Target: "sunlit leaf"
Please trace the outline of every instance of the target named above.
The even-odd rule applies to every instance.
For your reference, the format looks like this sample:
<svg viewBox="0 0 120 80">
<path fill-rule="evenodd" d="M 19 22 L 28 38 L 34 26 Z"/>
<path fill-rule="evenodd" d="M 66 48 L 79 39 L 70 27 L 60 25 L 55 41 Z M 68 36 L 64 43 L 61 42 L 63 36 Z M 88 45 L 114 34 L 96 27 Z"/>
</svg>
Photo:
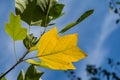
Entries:
<svg viewBox="0 0 120 80">
<path fill-rule="evenodd" d="M 20 20 L 20 16 L 14 16 L 14 15 L 12 12 L 10 15 L 10 22 L 5 24 L 5 28 L 6 32 L 14 41 L 18 40 L 22 40 L 26 37 L 27 33 L 27 29 L 26 28 L 22 28 L 21 21 Z"/>
<path fill-rule="evenodd" d="M 29 62 L 32 64 L 34 64 L 44 68 L 50 68 L 45 62 L 41 61 L 40 62 L 30 59 L 26 61 Z"/>
<path fill-rule="evenodd" d="M 16 14 L 21 16 L 21 19 L 30 25 L 40 26 L 47 27 L 51 20 L 53 20 L 59 17 L 60 16 L 61 16 L 64 5 L 62 4 L 58 4 L 58 1 L 56 0 L 15 0 Z"/>
<path fill-rule="evenodd" d="M 33 51 L 38 50 L 38 47 L 36 46 L 34 46 L 30 48 L 29 51 L 29 52 Z"/>
<path fill-rule="evenodd" d="M 34 65 L 31 65 L 27 70 L 26 74 L 25 75 L 25 80 L 39 80 L 43 73 L 43 72 L 38 71 Z"/>
<path fill-rule="evenodd" d="M 76 62 L 86 57 L 86 55 L 81 49 L 77 47 L 78 35 L 76 34 L 70 34 L 63 36 L 59 36 L 57 30 L 55 26 L 54 28 L 45 33 L 41 38 L 38 43 L 38 56 L 37 54 L 38 58 L 42 61 L 38 62 L 34 60 L 32 60 L 30 59 L 26 61 L 32 64 L 38 65 L 42 67 L 48 68 L 56 70 L 62 70 L 75 69 L 74 64 L 73 66 L 72 62 Z"/>
<path fill-rule="evenodd" d="M 69 24 L 64 28 L 59 32 L 62 33 L 63 33 L 75 26 L 81 22 L 89 16 L 94 12 L 93 8 L 92 10 L 87 11 L 80 16 L 76 22 L 73 22 Z"/>
</svg>

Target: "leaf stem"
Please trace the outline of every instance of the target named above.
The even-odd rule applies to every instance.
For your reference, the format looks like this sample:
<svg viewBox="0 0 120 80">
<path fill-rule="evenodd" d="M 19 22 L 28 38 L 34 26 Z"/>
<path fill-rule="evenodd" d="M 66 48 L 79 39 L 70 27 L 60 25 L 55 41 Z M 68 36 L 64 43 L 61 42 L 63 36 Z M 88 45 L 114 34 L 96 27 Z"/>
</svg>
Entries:
<svg viewBox="0 0 120 80">
<path fill-rule="evenodd" d="M 41 36 L 45 33 L 46 29 L 46 28 L 45 26 L 43 33 L 42 32 Z"/>
<path fill-rule="evenodd" d="M 30 57 L 23 60 L 24 61 L 29 60 L 27 59 L 32 59 L 40 57 L 38 56 L 33 56 L 35 57 Z"/>
<path fill-rule="evenodd" d="M 28 36 L 30 33 L 30 24 L 28 30 Z M 30 40 L 28 40 L 29 44 L 29 48 L 30 46 Z"/>
<path fill-rule="evenodd" d="M 47 21 L 48 23 L 48 16 L 50 9 L 50 5 L 51 1 L 49 0 L 48 3 L 48 7 L 45 19 L 45 23 L 44 27 L 47 27 L 48 25 Z"/>
<path fill-rule="evenodd" d="M 13 66 L 0 76 L 0 80 L 11 71 L 19 64 L 25 60 L 23 60 L 25 57 L 29 52 L 29 50 L 27 50 L 23 56 L 16 62 Z"/>
<path fill-rule="evenodd" d="M 30 34 L 30 30 L 31 28 L 29 24 L 28 30 L 28 34 Z"/>
<path fill-rule="evenodd" d="M 41 34 L 38 40 L 39 41 L 41 37 L 45 32 L 46 31 L 46 27 L 45 27 L 43 32 Z"/>
<path fill-rule="evenodd" d="M 17 58 L 16 50 L 15 41 L 13 41 L 13 47 L 16 60 L 17 62 L 18 60 L 18 56 Z"/>
</svg>

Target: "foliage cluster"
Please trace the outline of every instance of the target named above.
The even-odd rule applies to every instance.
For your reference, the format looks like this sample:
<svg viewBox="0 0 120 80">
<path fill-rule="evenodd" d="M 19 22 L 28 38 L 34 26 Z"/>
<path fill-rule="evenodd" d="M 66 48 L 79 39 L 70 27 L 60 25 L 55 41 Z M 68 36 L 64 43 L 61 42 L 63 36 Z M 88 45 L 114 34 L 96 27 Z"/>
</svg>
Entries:
<svg viewBox="0 0 120 80">
<path fill-rule="evenodd" d="M 46 32 L 46 28 L 49 26 L 51 26 L 55 25 L 54 20 L 55 20 L 64 15 L 63 10 L 63 9 L 65 5 L 63 4 L 59 4 L 58 0 L 15 0 L 15 15 L 11 11 L 10 16 L 10 20 L 5 25 L 5 30 L 8 35 L 13 39 L 15 58 L 16 56 L 16 63 L 9 69 L 5 72 L 0 75 L 0 80 L 8 80 L 4 77 L 19 64 L 22 62 L 26 61 L 31 64 L 25 74 L 23 70 L 22 69 L 20 73 L 18 76 L 17 80 L 39 80 L 43 72 L 38 71 L 35 67 L 36 66 L 57 70 L 64 70 L 75 69 L 74 64 L 73 66 L 72 62 L 76 62 L 86 57 L 87 56 L 77 45 L 78 35 L 76 34 L 68 34 L 64 36 L 60 36 L 57 34 L 61 34 L 65 32 L 81 22 L 93 13 L 94 10 L 92 9 L 87 11 L 80 16 L 76 21 L 69 24 L 65 26 L 62 30 L 58 32 L 55 26 L 54 28 L 53 28 Z M 24 45 L 25 46 L 27 50 L 26 51 L 21 58 L 18 59 L 16 51 L 15 42 L 21 40 L 22 40 Z M 30 33 L 30 27 L 31 27 L 34 26 L 44 27 L 44 30 L 40 37 L 35 37 L 33 33 Z M 38 50 L 38 54 L 32 57 L 26 58 L 26 55 L 35 50 Z M 29 27 L 28 28 L 22 27 L 21 20 L 27 23 Z M 35 61 L 34 58 L 37 58 L 41 61 Z M 50 46 L 52 45 L 53 47 Z"/>
</svg>

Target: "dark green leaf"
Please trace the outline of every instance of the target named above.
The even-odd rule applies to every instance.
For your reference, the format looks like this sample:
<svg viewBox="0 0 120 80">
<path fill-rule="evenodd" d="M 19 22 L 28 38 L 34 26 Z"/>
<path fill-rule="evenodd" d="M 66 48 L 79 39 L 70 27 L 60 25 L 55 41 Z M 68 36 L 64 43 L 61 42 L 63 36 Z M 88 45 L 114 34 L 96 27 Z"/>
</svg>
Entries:
<svg viewBox="0 0 120 80">
<path fill-rule="evenodd" d="M 21 70 L 17 78 L 17 80 L 25 80 L 25 75 L 23 70 Z"/>
<path fill-rule="evenodd" d="M 71 22 L 73 23 L 68 24 L 65 28 L 60 31 L 60 33 L 63 33 L 76 25 L 76 22 Z"/>
<path fill-rule="evenodd" d="M 29 34 L 29 36 L 28 34 L 24 40 L 23 39 L 24 46 L 28 49 L 29 49 L 37 44 L 38 41 L 36 36 L 35 38 L 33 34 Z"/>
<path fill-rule="evenodd" d="M 30 25 L 31 25 L 32 22 L 35 22 L 41 20 L 38 18 L 40 18 L 39 14 L 39 10 L 37 9 L 39 9 L 37 5 L 37 0 L 23 0 L 25 1 L 21 0 L 15 0 L 16 14 L 21 16 L 21 19 Z M 37 24 L 37 23 L 36 22 L 36 24 Z"/>
<path fill-rule="evenodd" d="M 8 23 L 6 23 L 5 28 L 7 34 L 12 37 L 14 41 L 18 40 L 22 40 L 26 37 L 27 33 L 27 29 L 25 28 L 20 27 L 22 26 L 21 23 L 20 16 L 14 16 L 14 15 L 12 12 L 10 15 L 10 22 Z"/>
<path fill-rule="evenodd" d="M 82 14 L 78 20 L 75 22 L 79 23 L 85 19 L 89 16 L 94 12 L 93 8 L 92 10 L 89 10 Z"/>
<path fill-rule="evenodd" d="M 62 11 L 64 7 L 64 4 L 57 4 L 53 6 L 50 11 L 49 16 L 53 17 L 51 18 L 54 19 L 55 19 L 61 16 L 62 15 Z"/>
<path fill-rule="evenodd" d="M 39 80 L 43 73 L 43 72 L 38 71 L 34 65 L 31 65 L 28 69 L 25 75 L 25 80 Z"/>
<path fill-rule="evenodd" d="M 63 4 L 58 4 L 58 1 L 56 0 L 23 0 L 25 1 L 21 0 L 16 0 L 15 2 L 16 10 L 16 14 L 19 15 L 19 13 L 21 17 L 23 21 L 24 21 L 30 25 L 39 26 L 47 27 L 50 21 L 57 18 L 62 14 L 62 10 L 64 6 Z"/>
<path fill-rule="evenodd" d="M 94 12 L 93 8 L 92 10 L 86 11 L 87 12 L 83 13 L 83 16 L 82 14 L 76 22 L 73 22 L 69 24 L 58 33 L 63 33 L 70 29 L 71 28 L 75 26 L 81 22 L 89 16 Z"/>
</svg>

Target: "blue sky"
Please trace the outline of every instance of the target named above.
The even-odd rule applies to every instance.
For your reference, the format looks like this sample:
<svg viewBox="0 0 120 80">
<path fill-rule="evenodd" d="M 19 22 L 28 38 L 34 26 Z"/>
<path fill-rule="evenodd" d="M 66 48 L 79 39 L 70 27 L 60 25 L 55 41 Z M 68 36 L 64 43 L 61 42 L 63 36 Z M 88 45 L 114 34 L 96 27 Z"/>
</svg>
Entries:
<svg viewBox="0 0 120 80">
<path fill-rule="evenodd" d="M 61 30 L 66 25 L 71 22 L 75 21 L 81 14 L 90 9 L 94 9 L 95 10 L 93 14 L 88 18 L 81 23 L 76 26 L 65 33 L 63 34 L 78 33 L 79 35 L 79 39 L 78 46 L 84 51 L 88 54 L 88 57 L 83 60 L 76 63 L 73 64 L 75 64 L 77 68 L 76 71 L 78 76 L 82 76 L 83 80 L 86 80 L 85 75 L 85 65 L 88 64 L 95 64 L 99 66 L 102 65 L 104 65 L 108 57 L 113 58 L 117 60 L 119 60 L 119 56 L 120 50 L 119 51 L 120 43 L 120 35 L 119 37 L 120 31 L 119 24 L 117 25 L 115 24 L 115 20 L 116 20 L 118 16 L 113 13 L 109 11 L 109 8 L 108 1 L 106 0 L 64 0 L 59 0 L 61 4 L 62 3 L 66 3 L 64 4 L 66 5 L 64 9 L 65 15 L 59 19 L 55 21 L 57 26 L 58 30 Z M 0 13 L 0 57 L 0 74 L 8 69 L 16 62 L 14 57 L 13 50 L 13 42 L 11 38 L 6 34 L 4 28 L 4 24 L 9 21 L 9 16 L 10 12 L 14 12 L 14 0 L 0 0 L 0 8 L 1 6 Z M 64 73 L 63 71 L 52 71 L 54 70 L 44 69 L 40 68 L 40 70 L 45 72 L 45 73 L 42 77 L 43 80 L 56 80 L 54 79 L 61 80 L 68 80 L 68 79 Z M 22 69 L 27 70 L 25 69 L 29 66 L 27 63 L 23 63 L 18 66 L 6 76 L 8 79 L 9 80 L 15 80 L 15 78 L 18 74 L 21 68 Z M 16 43 L 17 51 L 17 55 L 20 57 L 25 51 L 26 50 L 21 41 L 17 41 Z M 35 31 L 43 31 L 38 27 L 32 27 L 31 32 L 34 32 L 35 35 L 39 37 L 40 33 Z M 28 25 L 24 23 L 23 22 L 23 26 L 27 27 Z M 50 26 L 47 30 L 51 28 Z M 58 77 L 57 75 L 59 75 L 59 79 Z"/>
</svg>

